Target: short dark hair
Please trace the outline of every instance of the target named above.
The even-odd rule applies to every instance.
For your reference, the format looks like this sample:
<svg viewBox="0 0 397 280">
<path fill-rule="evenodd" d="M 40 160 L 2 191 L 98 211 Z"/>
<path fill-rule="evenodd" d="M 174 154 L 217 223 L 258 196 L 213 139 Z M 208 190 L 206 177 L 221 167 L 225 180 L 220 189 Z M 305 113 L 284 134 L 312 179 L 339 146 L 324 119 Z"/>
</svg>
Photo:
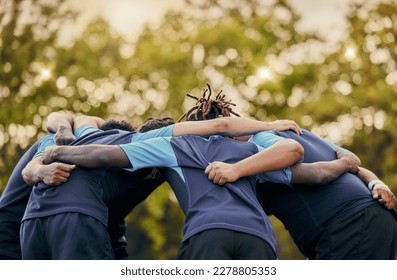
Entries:
<svg viewBox="0 0 397 280">
<path fill-rule="evenodd" d="M 137 129 L 137 131 L 141 132 L 145 132 L 156 129 L 164 127 L 175 123 L 175 122 L 172 118 L 168 117 L 164 117 L 166 118 L 149 118 L 144 121 Z"/>
<path fill-rule="evenodd" d="M 188 121 L 208 120 L 218 118 L 224 116 L 228 117 L 232 114 L 239 117 L 241 116 L 232 110 L 231 106 L 236 106 L 236 104 L 232 103 L 231 100 L 227 101 L 225 99 L 225 95 L 223 94 L 221 89 L 214 99 L 211 99 L 212 89 L 211 91 L 211 87 L 207 82 L 207 88 L 204 88 L 202 98 L 198 98 L 189 94 L 187 96 L 196 100 L 197 100 L 196 105 L 190 109 L 179 118 L 178 123 L 184 119 Z M 206 95 L 208 91 L 208 97 Z"/>
<path fill-rule="evenodd" d="M 107 130 L 116 129 L 128 131 L 135 131 L 135 130 L 131 124 L 124 120 L 116 120 L 112 119 L 103 123 L 100 127 L 101 130 Z"/>
</svg>

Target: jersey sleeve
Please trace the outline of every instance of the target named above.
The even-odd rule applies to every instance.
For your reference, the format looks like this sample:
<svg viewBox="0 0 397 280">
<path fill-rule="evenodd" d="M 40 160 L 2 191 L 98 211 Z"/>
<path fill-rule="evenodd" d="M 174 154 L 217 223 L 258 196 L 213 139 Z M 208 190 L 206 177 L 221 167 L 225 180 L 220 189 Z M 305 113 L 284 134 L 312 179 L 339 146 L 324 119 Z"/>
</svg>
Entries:
<svg viewBox="0 0 397 280">
<path fill-rule="evenodd" d="M 249 142 L 252 142 L 264 148 L 267 148 L 271 146 L 279 141 L 286 139 L 280 136 L 276 135 L 274 131 L 263 131 L 261 132 L 257 133 L 250 138 Z"/>
<path fill-rule="evenodd" d="M 288 167 L 283 169 L 272 171 L 270 171 L 258 174 L 256 176 L 257 183 L 271 182 L 290 185 L 292 177 L 292 173 L 291 169 Z M 266 149 L 262 147 L 258 145 L 258 153 Z"/>
<path fill-rule="evenodd" d="M 273 171 L 264 173 L 257 175 L 258 182 L 268 182 L 268 181 L 277 183 L 286 184 L 290 184 L 292 177 L 292 172 L 289 166 L 281 170 Z M 276 135 L 274 131 L 264 131 L 254 134 L 249 141 L 254 143 L 263 149 L 269 148 L 269 147 L 282 140 L 285 140 L 286 138 Z M 303 158 L 298 161 L 302 163 Z"/>
<path fill-rule="evenodd" d="M 158 137 L 142 141 L 134 142 L 126 144 L 119 145 L 123 150 L 127 156 L 131 164 L 132 168 L 126 168 L 126 170 L 135 171 L 139 169 L 153 167 L 167 167 L 174 168 L 178 166 L 177 160 L 174 152 L 170 142 L 171 137 Z"/>
<path fill-rule="evenodd" d="M 50 133 L 43 137 L 38 147 L 36 154 L 32 157 L 35 158 L 42 155 L 44 152 L 45 148 L 51 146 L 55 145 L 54 138 L 54 134 L 52 133 Z"/>
<path fill-rule="evenodd" d="M 171 137 L 174 125 L 171 125 L 157 129 L 152 130 L 142 133 L 138 132 L 134 134 L 131 140 L 131 142 L 143 141 L 146 140 L 159 137 Z"/>
<path fill-rule="evenodd" d="M 78 139 L 92 132 L 99 130 L 99 129 L 93 126 L 89 125 L 82 125 L 76 130 L 74 132 L 75 137 Z"/>
</svg>

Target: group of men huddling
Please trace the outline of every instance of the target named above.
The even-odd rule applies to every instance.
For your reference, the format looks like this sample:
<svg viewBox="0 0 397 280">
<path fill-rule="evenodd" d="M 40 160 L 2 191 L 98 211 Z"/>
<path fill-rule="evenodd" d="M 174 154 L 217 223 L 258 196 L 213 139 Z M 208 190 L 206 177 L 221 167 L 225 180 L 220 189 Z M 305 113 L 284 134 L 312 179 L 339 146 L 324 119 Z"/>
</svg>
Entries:
<svg viewBox="0 0 397 280">
<path fill-rule="evenodd" d="M 124 219 L 133 209 L 165 181 L 169 183 L 185 216 L 182 242 L 176 259 L 277 259 L 277 246 L 273 228 L 267 215 L 273 215 L 283 223 L 302 254 L 309 259 L 395 259 L 397 248 L 397 226 L 394 209 L 396 198 L 390 190 L 373 172 L 360 166 L 360 159 L 350 152 L 298 126 L 294 121 L 284 120 L 265 122 L 233 116 L 232 103 L 219 94 L 212 100 L 209 84 L 194 107 L 183 116 L 186 121 L 176 123 L 170 118 L 148 119 L 136 129 L 124 121 L 105 121 L 100 118 L 56 112 L 47 117 L 47 128 L 50 133 L 32 145 L 18 162 L 0 199 L 0 259 L 127 259 Z"/>
</svg>

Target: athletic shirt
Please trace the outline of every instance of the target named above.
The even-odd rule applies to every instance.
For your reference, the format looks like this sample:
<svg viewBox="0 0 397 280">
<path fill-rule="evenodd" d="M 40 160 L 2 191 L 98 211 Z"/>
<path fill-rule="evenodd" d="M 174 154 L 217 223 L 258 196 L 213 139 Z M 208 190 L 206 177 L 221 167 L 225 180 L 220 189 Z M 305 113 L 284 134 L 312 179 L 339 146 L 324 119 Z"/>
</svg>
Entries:
<svg viewBox="0 0 397 280">
<path fill-rule="evenodd" d="M 257 185 L 258 196 L 264 207 L 266 213 L 275 215 L 284 225 L 302 253 L 309 258 L 313 258 L 315 245 L 321 233 L 329 223 L 350 217 L 365 208 L 377 202 L 372 197 L 366 185 L 355 175 L 351 173 L 345 173 L 336 180 L 324 185 L 297 185 L 291 186 L 266 183 Z M 269 131 L 258 133 L 249 140 L 265 148 L 274 143 L 286 138 L 294 139 L 302 145 L 304 149 L 304 157 L 303 162 L 308 163 L 320 161 L 330 161 L 336 159 L 335 145 L 317 136 L 309 131 L 305 130 L 302 137 L 291 131 L 280 132 L 274 131 Z"/>
<path fill-rule="evenodd" d="M 286 170 L 276 171 L 262 174 L 256 177 L 245 177 L 233 183 L 228 183 L 222 186 L 217 185 L 208 179 L 204 171 L 210 162 L 217 161 L 233 163 L 256 153 L 263 149 L 252 143 L 242 142 L 217 136 L 213 136 L 208 139 L 196 136 L 181 136 L 170 138 L 158 138 L 124 145 L 120 145 L 128 157 L 132 166 L 129 170 L 134 171 L 141 168 L 159 166 L 167 167 L 166 178 L 173 190 L 186 217 L 184 228 L 184 241 L 197 233 L 210 229 L 221 228 L 250 234 L 266 240 L 276 253 L 276 243 L 272 226 L 267 216 L 262 209 L 256 197 L 255 186 L 256 180 L 261 182 L 271 180 L 286 183 L 290 181 L 290 173 Z"/>
<path fill-rule="evenodd" d="M 10 258 L 17 259 L 21 259 L 21 254 L 19 238 L 20 224 L 32 188 L 24 182 L 21 172 L 34 156 L 42 140 L 42 139 L 33 144 L 25 154 L 21 158 L 16 165 L 0 198 L 0 255 Z"/>
<path fill-rule="evenodd" d="M 106 226 L 108 225 L 108 210 L 106 205 L 115 197 L 128 188 L 133 182 L 134 176 L 130 173 L 118 168 L 103 168 L 89 169 L 76 167 L 72 172 L 67 182 L 55 187 L 48 186 L 41 182 L 35 185 L 28 202 L 23 220 L 35 218 L 40 218 L 67 212 L 76 212 L 94 217 Z M 104 131 L 88 126 L 83 126 L 75 132 L 77 140 L 71 143 L 72 146 L 91 144 L 107 144 L 112 145 L 140 141 L 154 137 L 172 135 L 172 131 L 173 125 L 144 133 L 134 132 L 127 132 L 115 129 L 113 130 Z M 46 147 L 53 143 L 53 138 L 50 134 L 41 146 L 40 146 L 36 156 L 41 155 Z"/>
</svg>

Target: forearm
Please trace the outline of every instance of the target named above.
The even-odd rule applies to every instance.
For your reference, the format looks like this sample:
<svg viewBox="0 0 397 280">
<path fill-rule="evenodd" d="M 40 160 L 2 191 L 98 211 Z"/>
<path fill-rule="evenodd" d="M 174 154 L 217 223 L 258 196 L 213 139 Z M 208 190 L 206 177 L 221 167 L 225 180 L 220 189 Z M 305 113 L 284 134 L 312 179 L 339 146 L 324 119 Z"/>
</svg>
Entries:
<svg viewBox="0 0 397 280">
<path fill-rule="evenodd" d="M 123 151 L 119 146 L 111 145 L 94 145 L 76 146 L 64 146 L 54 147 L 49 154 L 45 154 L 44 163 L 48 162 L 59 161 L 77 165 L 83 167 L 89 168 L 110 167 L 129 167 L 130 165 L 128 158 Z"/>
<path fill-rule="evenodd" d="M 380 180 L 373 172 L 365 168 L 361 167 L 359 167 L 359 172 L 358 170 L 357 175 L 367 186 L 369 182 L 373 180 Z"/>
<path fill-rule="evenodd" d="M 276 129 L 270 122 L 265 122 L 259 121 L 252 119 L 237 117 L 229 117 L 227 118 L 223 118 L 224 122 L 221 127 L 219 134 L 227 136 L 238 136 L 249 135 L 254 134 L 261 131 Z"/>
<path fill-rule="evenodd" d="M 216 134 L 227 136 L 236 136 L 249 135 L 266 130 L 282 130 L 291 129 L 299 133 L 299 128 L 295 122 L 286 120 L 284 121 L 268 122 L 264 122 L 246 118 L 236 117 L 224 117 L 211 120 L 201 121 L 189 121 L 175 124 L 173 131 L 173 136 L 178 136 L 186 134 L 189 134 L 205 136 Z"/>
<path fill-rule="evenodd" d="M 292 177 L 291 184 L 306 184 L 317 185 L 326 184 L 337 179 L 339 177 L 344 173 L 349 172 L 351 168 L 349 163 L 343 160 L 334 160 L 329 162 L 323 161 L 324 162 L 304 163 L 299 163 L 291 167 Z"/>
<path fill-rule="evenodd" d="M 79 115 L 80 116 L 75 116 L 73 119 L 73 129 L 76 130 L 79 128 L 84 125 L 88 125 L 92 126 L 96 128 L 99 128 L 105 121 L 101 118 L 93 116 Z"/>
<path fill-rule="evenodd" d="M 236 165 L 236 171 L 237 169 L 240 177 L 244 177 L 262 173 L 276 170 L 283 169 L 292 165 L 299 161 L 302 157 L 303 153 L 303 147 L 299 143 L 295 141 L 290 139 L 280 141 L 268 148 L 252 156 L 240 161 Z"/>
<path fill-rule="evenodd" d="M 73 126 L 74 120 L 73 116 L 69 114 L 58 112 L 54 112 L 50 114 L 49 114 L 47 118 L 47 122 L 46 127 L 48 131 L 52 133 L 56 133 L 60 128 L 73 130 Z"/>
</svg>

